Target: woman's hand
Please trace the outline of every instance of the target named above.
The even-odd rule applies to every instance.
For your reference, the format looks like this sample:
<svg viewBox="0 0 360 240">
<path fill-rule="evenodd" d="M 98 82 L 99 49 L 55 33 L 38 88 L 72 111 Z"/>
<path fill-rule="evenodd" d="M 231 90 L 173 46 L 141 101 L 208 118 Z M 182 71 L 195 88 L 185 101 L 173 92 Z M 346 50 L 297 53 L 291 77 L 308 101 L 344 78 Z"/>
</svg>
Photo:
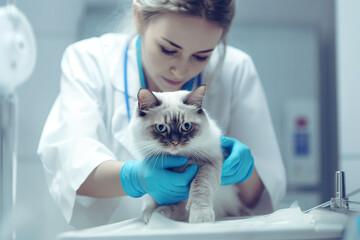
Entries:
<svg viewBox="0 0 360 240">
<path fill-rule="evenodd" d="M 243 144 L 239 141 L 233 138 L 221 136 L 221 145 L 225 153 L 224 158 L 224 162 L 222 166 L 221 185 L 227 185 L 244 182 L 252 174 L 254 166 L 254 162 L 253 157 L 250 151 L 249 147 Z"/>
<path fill-rule="evenodd" d="M 124 191 L 131 197 L 140 197 L 147 193 L 160 205 L 176 203 L 188 198 L 190 185 L 192 180 L 196 174 L 198 167 L 197 165 L 192 165 L 183 173 L 176 173 L 168 169 L 183 166 L 187 163 L 188 159 L 184 157 L 166 156 L 164 157 L 152 157 L 152 158 L 140 161 L 129 161 L 124 164 L 121 171 L 121 180 Z"/>
</svg>

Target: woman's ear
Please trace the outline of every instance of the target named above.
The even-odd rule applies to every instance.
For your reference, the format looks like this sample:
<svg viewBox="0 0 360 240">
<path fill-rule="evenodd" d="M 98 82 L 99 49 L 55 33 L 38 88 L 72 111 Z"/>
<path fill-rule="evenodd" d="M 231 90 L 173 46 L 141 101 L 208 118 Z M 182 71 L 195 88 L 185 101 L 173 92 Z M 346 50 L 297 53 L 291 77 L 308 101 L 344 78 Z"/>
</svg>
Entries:
<svg viewBox="0 0 360 240">
<path fill-rule="evenodd" d="M 143 35 L 143 26 L 141 10 L 141 4 L 137 2 L 134 2 L 133 5 L 133 12 L 135 24 L 136 26 L 137 32 L 139 35 Z"/>
</svg>

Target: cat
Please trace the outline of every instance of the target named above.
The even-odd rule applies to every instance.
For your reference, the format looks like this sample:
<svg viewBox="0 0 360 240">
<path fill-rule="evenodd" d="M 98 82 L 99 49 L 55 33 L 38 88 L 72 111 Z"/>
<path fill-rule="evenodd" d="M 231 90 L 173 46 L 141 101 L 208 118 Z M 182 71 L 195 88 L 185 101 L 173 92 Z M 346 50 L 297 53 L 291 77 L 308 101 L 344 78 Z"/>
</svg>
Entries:
<svg viewBox="0 0 360 240">
<path fill-rule="evenodd" d="M 144 196 L 143 213 L 143 222 L 148 223 L 153 212 L 156 211 L 171 219 L 179 221 L 187 221 L 191 223 L 212 222 L 218 217 L 226 216 L 231 212 L 237 212 L 243 207 L 238 197 L 235 186 L 228 186 L 223 194 L 218 195 L 218 199 L 225 197 L 228 201 L 235 203 L 235 208 L 229 210 L 229 204 L 223 199 L 216 202 L 216 193 L 220 185 L 222 164 L 224 160 L 220 140 L 221 130 L 202 107 L 202 102 L 207 87 L 203 85 L 190 92 L 182 90 L 173 92 L 153 92 L 143 88 L 138 91 L 138 107 L 134 116 L 131 120 L 129 125 L 136 150 L 136 154 L 139 159 L 145 159 L 153 155 L 166 155 L 183 156 L 189 159 L 188 163 L 183 167 L 171 169 L 176 172 L 184 172 L 190 164 L 197 164 L 199 168 L 191 184 L 188 199 L 175 204 L 159 206 L 148 194 Z M 231 213 L 231 215 L 239 215 L 236 213 Z M 215 216 L 214 206 L 216 211 Z"/>
</svg>

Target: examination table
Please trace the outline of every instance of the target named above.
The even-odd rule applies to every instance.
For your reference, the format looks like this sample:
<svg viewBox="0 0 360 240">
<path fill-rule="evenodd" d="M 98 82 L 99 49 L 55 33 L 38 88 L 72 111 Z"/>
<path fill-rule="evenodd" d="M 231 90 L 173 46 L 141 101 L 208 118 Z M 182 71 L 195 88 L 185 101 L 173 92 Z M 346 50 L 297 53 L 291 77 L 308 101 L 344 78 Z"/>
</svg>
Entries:
<svg viewBox="0 0 360 240">
<path fill-rule="evenodd" d="M 228 239 L 274 239 L 278 240 L 283 239 L 342 239 L 342 237 L 350 215 L 326 209 L 316 209 L 307 213 L 302 212 L 299 207 L 291 207 L 289 208 L 281 209 L 271 214 L 266 215 L 238 218 L 230 218 L 212 223 L 192 224 L 170 220 L 157 213 L 154 213 L 151 220 L 147 225 L 142 222 L 140 218 L 132 219 L 116 223 L 82 230 L 67 232 L 61 234 L 57 236 L 57 240 L 78 240 L 82 239 L 105 240 L 141 239 L 154 240 L 164 239 L 179 240 L 193 239 L 197 240 Z"/>
</svg>

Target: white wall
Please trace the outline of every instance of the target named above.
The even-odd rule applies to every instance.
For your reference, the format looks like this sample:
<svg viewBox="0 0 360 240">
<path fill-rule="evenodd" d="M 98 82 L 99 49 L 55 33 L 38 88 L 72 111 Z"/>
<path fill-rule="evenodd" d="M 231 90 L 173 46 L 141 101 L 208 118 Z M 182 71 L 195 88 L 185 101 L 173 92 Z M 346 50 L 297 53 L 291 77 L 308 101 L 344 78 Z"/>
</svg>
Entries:
<svg viewBox="0 0 360 240">
<path fill-rule="evenodd" d="M 359 95 L 360 91 L 360 31 L 360 0 L 337 0 L 336 14 L 337 16 L 337 72 L 338 79 L 337 84 L 338 103 L 339 143 L 340 165 L 342 169 L 346 172 L 347 192 L 360 188 L 360 99 Z M 355 196 L 354 200 L 360 201 L 360 193 Z"/>
<path fill-rule="evenodd" d="M 15 212 L 16 229 L 17 239 L 53 239 L 60 232 L 72 229 L 66 223 L 59 209 L 51 198 L 45 180 L 44 171 L 36 153 L 40 136 L 44 123 L 57 94 L 59 89 L 60 67 L 60 61 L 66 46 L 75 41 L 77 33 L 77 24 L 81 16 L 83 1 L 58 0 L 54 1 L 30 0 L 32 1 L 18 0 L 16 4 L 18 8 L 28 19 L 34 31 L 37 44 L 37 60 L 34 72 L 27 82 L 18 89 L 19 101 L 19 122 L 17 192 L 17 200 Z M 2 1 L 0 6 L 4 6 L 6 2 Z"/>
</svg>

